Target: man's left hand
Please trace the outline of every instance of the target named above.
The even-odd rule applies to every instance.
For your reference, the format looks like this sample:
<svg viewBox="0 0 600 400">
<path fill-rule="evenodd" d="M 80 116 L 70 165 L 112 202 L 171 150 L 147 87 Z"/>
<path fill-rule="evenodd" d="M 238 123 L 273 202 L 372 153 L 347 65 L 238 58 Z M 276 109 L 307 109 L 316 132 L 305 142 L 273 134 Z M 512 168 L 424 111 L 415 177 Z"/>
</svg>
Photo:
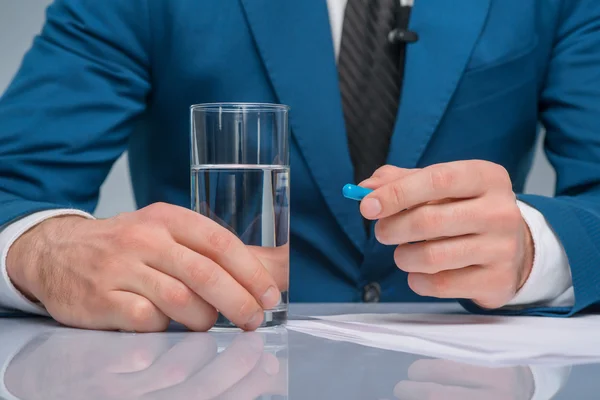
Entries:
<svg viewBox="0 0 600 400">
<path fill-rule="evenodd" d="M 375 190 L 361 202 L 360 210 L 365 219 L 378 220 L 375 226 L 375 236 L 382 244 L 398 246 L 394 255 L 395 262 L 400 269 L 409 273 L 408 284 L 418 295 L 442 298 L 467 298 L 484 308 L 498 308 L 507 304 L 527 280 L 533 264 L 534 245 L 529 229 L 520 212 L 508 173 L 502 166 L 490 162 L 474 160 L 433 165 L 422 169 L 403 169 L 387 165 L 377 170 L 373 176 L 359 185 Z"/>
</svg>

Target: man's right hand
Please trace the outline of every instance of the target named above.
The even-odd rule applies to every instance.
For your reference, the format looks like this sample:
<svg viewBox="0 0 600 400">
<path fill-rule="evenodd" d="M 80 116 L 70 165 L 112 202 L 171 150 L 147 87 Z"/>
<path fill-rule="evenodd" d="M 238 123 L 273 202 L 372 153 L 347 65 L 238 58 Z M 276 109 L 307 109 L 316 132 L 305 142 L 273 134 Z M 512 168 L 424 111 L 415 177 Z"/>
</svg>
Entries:
<svg viewBox="0 0 600 400">
<path fill-rule="evenodd" d="M 10 248 L 7 259 L 7 268 L 10 279 L 21 292 L 34 301 L 40 301 L 56 320 L 66 325 L 83 328 L 145 332 L 165 330 L 171 319 L 197 331 L 209 330 L 217 319 L 217 309 L 238 326 L 246 330 L 255 330 L 263 321 L 263 310 L 276 306 L 281 296 L 276 283 L 254 252 L 229 231 L 208 218 L 185 208 L 158 203 L 135 212 L 122 214 L 106 220 L 90 220 L 73 216 L 52 218 L 41 223 L 20 237 Z"/>
</svg>

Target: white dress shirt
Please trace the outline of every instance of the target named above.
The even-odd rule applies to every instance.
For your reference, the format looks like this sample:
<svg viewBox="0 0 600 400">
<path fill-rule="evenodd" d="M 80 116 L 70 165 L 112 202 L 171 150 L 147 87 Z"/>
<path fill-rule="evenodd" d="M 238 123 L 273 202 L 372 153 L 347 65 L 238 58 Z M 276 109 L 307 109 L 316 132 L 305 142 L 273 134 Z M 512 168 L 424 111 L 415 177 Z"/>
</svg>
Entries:
<svg viewBox="0 0 600 400">
<path fill-rule="evenodd" d="M 535 248 L 533 268 L 527 282 L 506 307 L 522 307 L 534 305 L 553 306 L 572 306 L 575 300 L 569 263 L 564 249 L 556 235 L 540 212 L 521 202 L 517 202 L 522 214 L 531 232 Z M 9 248 L 22 234 L 41 222 L 49 218 L 68 214 L 77 215 L 88 218 L 94 218 L 89 214 L 78 210 L 67 209 L 37 212 L 6 225 L 0 231 L 0 307 L 44 315 L 47 314 L 43 307 L 28 300 L 16 289 L 9 279 L 6 268 L 6 260 Z M 332 34 L 336 57 L 339 52 L 345 7 L 347 0 L 327 0 Z M 412 0 L 402 0 L 403 5 L 412 5 Z"/>
</svg>

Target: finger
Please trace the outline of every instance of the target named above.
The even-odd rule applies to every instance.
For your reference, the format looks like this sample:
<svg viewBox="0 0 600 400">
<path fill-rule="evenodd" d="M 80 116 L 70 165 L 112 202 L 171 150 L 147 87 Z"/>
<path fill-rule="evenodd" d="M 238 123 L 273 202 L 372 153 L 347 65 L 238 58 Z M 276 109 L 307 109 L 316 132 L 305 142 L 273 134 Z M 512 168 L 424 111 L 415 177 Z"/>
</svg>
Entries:
<svg viewBox="0 0 600 400">
<path fill-rule="evenodd" d="M 421 382 L 402 381 L 394 387 L 394 394 L 398 399 L 405 400 L 437 399 L 442 400 L 459 400 L 500 399 L 492 391 L 486 390 L 466 388 L 440 385 L 435 383 Z"/>
<path fill-rule="evenodd" d="M 110 383 L 116 394 L 129 394 L 128 398 L 136 398 L 144 394 L 174 387 L 182 383 L 195 373 L 198 369 L 203 367 L 213 360 L 217 353 L 217 346 L 213 337 L 209 334 L 190 334 L 185 336 L 183 340 L 164 353 L 146 370 L 136 373 L 111 375 Z"/>
<path fill-rule="evenodd" d="M 279 303 L 280 295 L 275 282 L 261 263 L 233 233 L 204 216 L 181 207 L 167 206 L 163 211 L 160 207 L 153 214 L 152 218 L 158 218 L 168 229 L 175 241 L 199 254 L 209 258 L 224 269 L 238 282 L 266 309 L 273 308 Z M 193 274 L 200 279 L 200 283 L 210 277 L 205 276 L 205 269 Z M 224 275 L 215 275 L 215 279 Z"/>
<path fill-rule="evenodd" d="M 218 223 L 220 225 L 226 228 L 233 233 L 236 234 L 235 230 L 226 222 L 222 219 L 210 208 L 209 204 L 205 202 L 201 202 L 199 205 L 199 213 Z M 247 226 L 243 233 L 238 233 L 237 235 L 243 243 L 247 243 L 252 242 L 250 238 L 255 233 L 260 230 L 259 225 L 261 222 L 261 216 L 258 216 L 251 221 Z M 255 247 L 261 247 L 259 246 L 252 246 Z"/>
<path fill-rule="evenodd" d="M 484 308 L 498 308 L 503 306 L 514 297 L 518 283 L 515 275 L 500 268 L 492 268 L 481 266 L 469 266 L 462 269 L 441 271 L 435 274 L 409 273 L 408 278 L 409 287 L 416 293 L 422 296 L 457 299 L 471 299 Z"/>
<path fill-rule="evenodd" d="M 245 399 L 252 400 L 268 394 L 286 396 L 284 388 L 286 387 L 285 382 L 280 382 L 286 378 L 279 374 L 280 368 L 278 359 L 273 355 L 269 353 L 263 353 L 262 357 L 257 366 L 246 376 L 240 381 L 221 395 L 219 397 L 220 400 L 228 399 L 237 400 Z"/>
<path fill-rule="evenodd" d="M 444 237 L 460 236 L 470 234 L 484 232 L 489 229 L 489 214 L 493 214 L 492 210 L 483 207 L 479 198 L 474 200 L 460 200 L 439 204 L 426 204 L 380 219 L 375 226 L 375 234 L 378 241 L 383 244 L 400 244 L 434 239 Z"/>
<path fill-rule="evenodd" d="M 188 287 L 180 281 L 158 270 L 141 264 L 131 266 L 118 277 L 118 287 L 126 291 L 135 293 L 148 299 L 171 319 L 178 322 L 195 331 L 208 331 L 216 321 L 218 314 L 215 308 L 209 304 Z"/>
<path fill-rule="evenodd" d="M 238 335 L 228 347 L 195 375 L 181 384 L 169 389 L 153 392 L 142 397 L 146 399 L 183 398 L 206 399 L 212 399 L 220 395 L 240 381 L 256 367 L 261 358 L 263 350 L 263 343 L 262 338 L 258 333 L 251 332 Z"/>
<path fill-rule="evenodd" d="M 482 265 L 492 261 L 497 254 L 498 248 L 493 241 L 487 239 L 480 235 L 468 235 L 463 236 L 402 245 L 398 246 L 394 253 L 394 259 L 397 266 L 403 271 L 427 274 L 435 274 L 447 270 L 455 270 L 473 265 Z"/>
<path fill-rule="evenodd" d="M 264 317 L 263 308 L 249 292 L 224 269 L 212 260 L 181 245 L 169 243 L 153 254 L 155 258 L 149 260 L 149 264 L 160 271 L 177 279 L 183 283 L 203 299 L 218 310 L 230 320 L 239 327 L 248 330 L 253 330 L 260 326 Z"/>
<path fill-rule="evenodd" d="M 515 370 L 515 367 L 505 368 L 490 368 L 470 365 L 447 360 L 439 360 L 423 359 L 415 362 L 409 367 L 408 373 L 408 377 L 411 381 L 428 382 L 433 382 L 443 385 L 475 387 L 503 388 L 509 390 L 509 385 L 511 383 L 502 377 L 508 374 L 512 374 Z"/>
<path fill-rule="evenodd" d="M 109 296 L 110 306 L 111 311 L 107 313 L 103 322 L 107 329 L 123 330 L 130 332 L 160 332 L 166 330 L 171 320 L 155 306 L 152 302 L 145 298 L 134 293 L 123 291 L 112 291 Z"/>
<path fill-rule="evenodd" d="M 473 162 L 463 161 L 431 166 L 384 185 L 377 189 L 366 197 L 361 203 L 360 209 L 363 216 L 368 219 L 380 219 L 427 202 L 450 198 L 470 198 L 479 196 L 487 190 L 489 181 L 484 180 L 478 164 Z"/>
<path fill-rule="evenodd" d="M 376 189 L 380 187 L 385 184 L 389 183 L 395 180 L 400 179 L 406 176 L 415 173 L 421 169 L 409 169 L 401 168 L 390 165 L 384 165 L 375 171 L 372 176 L 365 180 L 359 183 L 359 187 L 360 186 L 372 189 Z"/>
<path fill-rule="evenodd" d="M 289 282 L 289 242 L 284 245 L 275 247 L 247 246 L 251 252 L 258 258 L 273 278 L 281 292 L 284 292 L 288 290 Z"/>
</svg>

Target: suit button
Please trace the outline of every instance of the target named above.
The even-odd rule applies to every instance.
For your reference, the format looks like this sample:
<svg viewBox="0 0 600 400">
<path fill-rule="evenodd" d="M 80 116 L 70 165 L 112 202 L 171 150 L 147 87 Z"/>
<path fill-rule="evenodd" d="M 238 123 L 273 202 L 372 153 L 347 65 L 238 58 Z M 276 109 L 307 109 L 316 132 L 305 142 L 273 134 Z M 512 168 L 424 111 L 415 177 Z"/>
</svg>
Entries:
<svg viewBox="0 0 600 400">
<path fill-rule="evenodd" d="M 380 286 L 377 282 L 373 282 L 368 284 L 363 288 L 363 301 L 367 303 L 375 303 L 380 301 L 381 292 L 381 288 Z"/>
</svg>

